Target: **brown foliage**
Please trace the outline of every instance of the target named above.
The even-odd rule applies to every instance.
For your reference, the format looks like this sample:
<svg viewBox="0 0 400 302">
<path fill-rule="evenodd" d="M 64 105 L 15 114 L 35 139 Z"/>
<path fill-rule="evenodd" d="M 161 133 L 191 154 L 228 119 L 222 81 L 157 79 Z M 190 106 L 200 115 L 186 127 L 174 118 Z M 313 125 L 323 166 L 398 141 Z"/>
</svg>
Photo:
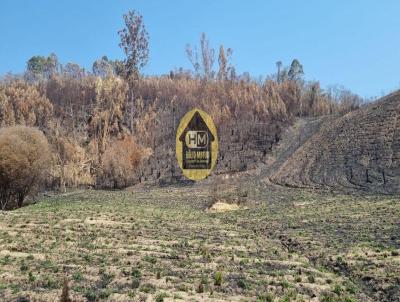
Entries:
<svg viewBox="0 0 400 302">
<path fill-rule="evenodd" d="M 46 91 L 54 104 L 56 119 L 54 123 L 56 127 L 51 130 L 50 140 L 56 152 L 56 168 L 54 172 L 54 184 L 62 190 L 66 187 L 75 187 L 81 185 L 94 185 L 96 177 L 101 171 L 102 156 L 110 141 L 118 137 L 124 132 L 123 121 L 127 88 L 126 82 L 119 78 L 110 76 L 103 79 L 89 76 L 79 80 L 65 76 L 53 78 L 47 82 Z"/>
<path fill-rule="evenodd" d="M 252 129 L 263 125 L 270 135 L 278 137 L 281 130 L 297 116 L 315 116 L 336 113 L 344 114 L 350 110 L 357 108 L 359 99 L 347 91 L 342 90 L 326 93 L 320 88 L 318 83 L 310 83 L 305 85 L 300 82 L 284 80 L 278 82 L 270 80 L 260 83 L 246 77 L 228 76 L 230 50 L 226 55 L 221 46 L 219 62 L 221 76 L 208 79 L 201 77 L 193 78 L 189 72 L 181 76 L 179 72 L 170 76 L 141 78 L 133 84 L 128 85 L 128 81 L 110 74 L 102 78 L 88 75 L 77 78 L 64 74 L 55 75 L 44 82 L 33 84 L 13 79 L 0 82 L 0 126 L 24 125 L 35 126 L 44 131 L 54 151 L 55 168 L 52 172 L 54 186 L 62 189 L 66 186 L 93 185 L 103 185 L 104 175 L 104 157 L 112 142 L 119 141 L 125 137 L 134 137 L 141 146 L 152 149 L 155 157 L 173 153 L 175 131 L 181 117 L 188 111 L 195 107 L 204 110 L 210 114 L 221 133 L 228 133 L 237 128 L 240 139 L 246 144 L 248 139 L 259 140 L 243 134 L 252 132 L 261 133 Z M 106 186 L 124 186 L 123 182 L 132 183 L 130 173 L 124 181 L 119 175 L 117 183 Z"/>
<path fill-rule="evenodd" d="M 135 169 L 139 164 L 141 159 L 141 151 L 138 145 L 136 144 L 131 136 L 125 136 L 125 137 L 112 143 L 109 148 L 105 151 L 103 161 L 103 171 L 100 182 L 102 187 L 121 188 L 126 187 L 132 184 L 134 180 L 133 178 Z"/>
<path fill-rule="evenodd" d="M 80 146 L 77 142 L 66 136 L 58 136 L 53 139 L 52 143 L 55 150 L 55 160 L 56 164 L 52 173 L 54 185 L 60 188 L 60 191 L 65 191 L 65 187 L 76 187 L 80 185 L 92 185 L 94 182 L 94 178 L 91 174 L 92 159 L 86 150 Z"/>
<path fill-rule="evenodd" d="M 125 103 L 127 95 L 128 85 L 122 79 L 115 77 L 109 77 L 105 79 L 98 78 L 96 82 L 96 103 L 88 123 L 88 131 L 89 137 L 93 139 L 97 142 L 98 154 L 101 164 L 101 157 L 109 141 L 111 136 L 117 136 L 124 131 L 122 124 L 123 120 L 125 107 Z"/>
<path fill-rule="evenodd" d="M 61 76 L 54 77 L 47 81 L 44 87 L 46 95 L 54 107 L 54 114 L 62 128 L 76 138 L 76 137 L 85 132 L 86 123 L 95 105 L 96 93 L 96 78 L 88 76 L 80 79 L 65 75 L 59 75 Z"/>
<path fill-rule="evenodd" d="M 51 155 L 49 146 L 47 140 L 41 131 L 33 128 L 22 126 L 14 126 L 16 127 L 2 128 L 0 131 L 0 196 L 1 206 L 3 210 L 9 207 L 21 207 L 26 196 L 34 192 L 37 188 L 43 184 L 46 179 L 48 171 L 51 165 Z"/>
<path fill-rule="evenodd" d="M 36 89 L 36 87 L 28 84 L 20 80 L 13 80 L 7 83 L 0 84 L 0 126 L 3 127 L 17 125 L 24 125 L 32 127 L 37 127 L 44 129 L 49 126 L 48 122 L 52 119 L 53 107 L 49 100 Z"/>
</svg>

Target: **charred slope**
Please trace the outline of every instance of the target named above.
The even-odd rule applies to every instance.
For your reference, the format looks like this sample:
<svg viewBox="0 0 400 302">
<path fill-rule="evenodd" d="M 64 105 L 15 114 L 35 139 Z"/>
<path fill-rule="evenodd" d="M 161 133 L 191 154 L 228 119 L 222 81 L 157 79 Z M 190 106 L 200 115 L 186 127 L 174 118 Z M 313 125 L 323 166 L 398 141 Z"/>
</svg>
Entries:
<svg viewBox="0 0 400 302">
<path fill-rule="evenodd" d="M 242 118 L 233 122 L 228 122 L 217 125 L 219 144 L 219 150 L 217 164 L 213 172 L 215 174 L 222 174 L 240 172 L 255 168 L 270 155 L 274 146 L 290 123 L 289 119 L 283 120 L 260 121 L 255 117 L 249 117 L 246 119 Z M 175 137 L 177 124 L 179 124 L 179 119 L 170 119 L 168 113 L 160 114 L 160 124 L 164 125 L 155 136 L 155 140 L 157 143 L 153 148 L 153 155 L 143 163 L 138 172 L 138 177 L 141 182 L 168 184 L 175 182 L 181 182 L 186 180 L 183 176 L 175 155 Z M 183 116 L 184 110 L 178 116 Z"/>
<path fill-rule="evenodd" d="M 363 190 L 378 193 L 400 193 L 400 125 L 399 121 L 400 109 L 400 92 L 398 91 L 360 109 L 327 123 L 313 136 L 300 147 L 278 170 L 271 178 L 272 182 L 298 187 L 328 187 Z"/>
</svg>

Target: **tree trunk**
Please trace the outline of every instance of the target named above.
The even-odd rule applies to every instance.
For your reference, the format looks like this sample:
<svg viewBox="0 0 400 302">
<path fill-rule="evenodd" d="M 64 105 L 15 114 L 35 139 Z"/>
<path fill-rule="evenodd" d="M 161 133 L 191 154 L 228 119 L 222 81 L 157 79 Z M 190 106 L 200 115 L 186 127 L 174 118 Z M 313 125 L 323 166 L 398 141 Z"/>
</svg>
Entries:
<svg viewBox="0 0 400 302">
<path fill-rule="evenodd" d="M 131 136 L 133 133 L 133 122 L 134 106 L 134 95 L 133 88 L 132 86 L 131 96 L 130 113 L 130 126 Z"/>
<path fill-rule="evenodd" d="M 17 204 L 17 208 L 21 208 L 22 207 L 25 196 L 23 193 L 19 193 L 18 195 Z"/>
<path fill-rule="evenodd" d="M 64 163 L 61 168 L 61 172 L 60 185 L 60 191 L 61 193 L 65 193 L 66 192 L 65 179 L 65 168 Z"/>
</svg>

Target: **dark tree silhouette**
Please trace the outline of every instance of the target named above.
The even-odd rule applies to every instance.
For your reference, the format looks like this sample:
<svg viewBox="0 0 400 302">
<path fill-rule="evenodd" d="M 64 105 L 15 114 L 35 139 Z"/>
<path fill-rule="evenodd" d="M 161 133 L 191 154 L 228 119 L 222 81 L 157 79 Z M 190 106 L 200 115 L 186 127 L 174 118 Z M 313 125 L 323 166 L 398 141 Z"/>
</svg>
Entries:
<svg viewBox="0 0 400 302">
<path fill-rule="evenodd" d="M 288 74 L 289 80 L 293 81 L 297 81 L 301 79 L 304 74 L 303 67 L 297 59 L 294 59 L 291 64 Z"/>
</svg>

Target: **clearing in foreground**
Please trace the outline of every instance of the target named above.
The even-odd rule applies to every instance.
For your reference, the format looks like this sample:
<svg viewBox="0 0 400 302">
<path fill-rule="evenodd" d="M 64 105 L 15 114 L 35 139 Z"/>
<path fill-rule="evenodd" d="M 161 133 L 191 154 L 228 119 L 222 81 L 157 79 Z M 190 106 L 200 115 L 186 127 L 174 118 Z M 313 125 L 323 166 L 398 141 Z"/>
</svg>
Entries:
<svg viewBox="0 0 400 302">
<path fill-rule="evenodd" d="M 137 188 L 125 191 L 81 191 L 45 198 L 39 203 L 12 212 L 0 213 L 0 301 L 59 301 L 65 276 L 69 279 L 70 294 L 74 301 L 299 301 L 399 301 L 400 248 L 400 204 L 397 197 L 338 195 L 279 187 L 260 186 L 251 190 L 245 184 L 240 188 L 218 186 L 218 194 L 203 185 L 161 188 Z M 215 209 L 209 209 L 211 202 L 220 202 Z M 237 200 L 231 196 L 242 197 Z"/>
</svg>

